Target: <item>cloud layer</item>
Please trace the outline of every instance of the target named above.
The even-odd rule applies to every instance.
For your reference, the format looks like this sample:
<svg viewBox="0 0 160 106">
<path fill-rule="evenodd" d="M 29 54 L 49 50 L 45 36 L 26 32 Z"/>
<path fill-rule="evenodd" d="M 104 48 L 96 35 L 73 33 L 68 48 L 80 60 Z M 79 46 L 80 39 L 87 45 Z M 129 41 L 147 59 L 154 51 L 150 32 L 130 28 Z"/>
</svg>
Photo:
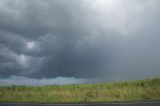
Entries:
<svg viewBox="0 0 160 106">
<path fill-rule="evenodd" d="M 136 0 L 132 1 L 124 0 L 61 0 L 38 0 L 34 1 L 24 0 L 0 0 L 0 77 L 10 77 L 11 75 L 15 75 L 36 78 L 50 78 L 62 76 L 65 77 L 88 78 L 101 78 L 110 80 L 133 79 L 145 78 L 147 77 L 160 75 L 160 47 L 159 49 L 160 41 L 160 15 L 158 14 L 160 9 L 160 1 L 156 0 Z"/>
<path fill-rule="evenodd" d="M 68 78 L 64 77 L 48 78 L 50 79 L 45 78 L 41 79 L 37 79 L 25 77 L 12 75 L 13 76 L 11 76 L 8 78 L 1 78 L 0 81 L 0 86 L 13 85 L 25 85 L 36 86 L 51 85 L 61 85 L 74 84 L 78 84 L 76 83 L 81 84 L 86 83 L 86 80 L 82 79 L 77 79 L 73 77 Z"/>
</svg>

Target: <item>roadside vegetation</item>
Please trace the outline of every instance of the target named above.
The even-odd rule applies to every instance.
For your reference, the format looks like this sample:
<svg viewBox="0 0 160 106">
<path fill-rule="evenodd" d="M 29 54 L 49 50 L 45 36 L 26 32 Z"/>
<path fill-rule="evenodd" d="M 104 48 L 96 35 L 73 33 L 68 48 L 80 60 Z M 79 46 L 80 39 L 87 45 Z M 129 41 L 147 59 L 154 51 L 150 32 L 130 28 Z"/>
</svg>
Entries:
<svg viewBox="0 0 160 106">
<path fill-rule="evenodd" d="M 111 83 L 105 83 L 89 84 L 85 84 L 65 85 L 60 85 L 40 86 L 14 86 L 16 85 L 8 86 L 1 86 L 0 89 L 0 102 L 58 102 L 64 102 L 62 103 L 71 102 L 76 102 L 74 103 L 81 102 L 114 102 L 127 101 L 148 100 L 160 100 L 160 78 L 153 78 L 155 79 L 151 79 L 132 81 L 117 82 Z"/>
</svg>

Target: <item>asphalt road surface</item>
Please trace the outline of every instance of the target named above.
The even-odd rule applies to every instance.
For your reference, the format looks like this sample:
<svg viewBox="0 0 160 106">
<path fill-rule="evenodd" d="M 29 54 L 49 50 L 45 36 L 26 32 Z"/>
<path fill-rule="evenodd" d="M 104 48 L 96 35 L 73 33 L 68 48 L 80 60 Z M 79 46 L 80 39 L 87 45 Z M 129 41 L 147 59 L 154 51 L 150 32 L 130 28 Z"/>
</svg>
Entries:
<svg viewBox="0 0 160 106">
<path fill-rule="evenodd" d="M 59 104 L 45 103 L 0 103 L 0 106 L 160 106 L 160 102 L 135 102 L 131 103 L 89 103 L 75 104 L 71 104 L 73 103 L 69 104 L 70 103 L 66 104 Z"/>
</svg>

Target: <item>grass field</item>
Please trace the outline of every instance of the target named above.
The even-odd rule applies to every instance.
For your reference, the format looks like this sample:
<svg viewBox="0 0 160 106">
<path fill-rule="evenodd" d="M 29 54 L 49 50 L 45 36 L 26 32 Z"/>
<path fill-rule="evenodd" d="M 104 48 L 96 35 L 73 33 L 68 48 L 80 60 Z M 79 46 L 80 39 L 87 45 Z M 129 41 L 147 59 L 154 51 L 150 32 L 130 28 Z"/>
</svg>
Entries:
<svg viewBox="0 0 160 106">
<path fill-rule="evenodd" d="M 147 100 L 160 100 L 160 78 L 153 78 L 155 79 L 151 79 L 132 81 L 124 82 L 104 83 L 91 84 L 71 85 L 59 85 L 43 86 L 39 87 L 29 86 L 6 86 L 0 87 L 0 102 L 76 102 L 105 102 L 126 101 Z"/>
</svg>

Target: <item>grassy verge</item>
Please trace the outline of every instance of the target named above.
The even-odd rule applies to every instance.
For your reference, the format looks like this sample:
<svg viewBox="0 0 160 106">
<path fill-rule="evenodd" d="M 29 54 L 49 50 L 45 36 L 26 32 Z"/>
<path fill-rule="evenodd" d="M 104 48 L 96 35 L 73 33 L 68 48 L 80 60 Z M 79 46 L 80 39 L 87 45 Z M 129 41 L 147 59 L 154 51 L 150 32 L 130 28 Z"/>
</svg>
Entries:
<svg viewBox="0 0 160 106">
<path fill-rule="evenodd" d="M 64 102 L 76 102 L 74 103 L 81 102 L 107 102 L 122 101 L 126 101 L 147 100 L 160 100 L 160 78 L 153 78 L 155 79 L 151 79 L 132 81 L 125 82 L 105 83 L 90 84 L 74 85 L 66 85 L 60 86 L 56 85 L 48 86 L 35 87 L 27 86 L 8 86 L 0 87 L 0 102 Z"/>
</svg>

